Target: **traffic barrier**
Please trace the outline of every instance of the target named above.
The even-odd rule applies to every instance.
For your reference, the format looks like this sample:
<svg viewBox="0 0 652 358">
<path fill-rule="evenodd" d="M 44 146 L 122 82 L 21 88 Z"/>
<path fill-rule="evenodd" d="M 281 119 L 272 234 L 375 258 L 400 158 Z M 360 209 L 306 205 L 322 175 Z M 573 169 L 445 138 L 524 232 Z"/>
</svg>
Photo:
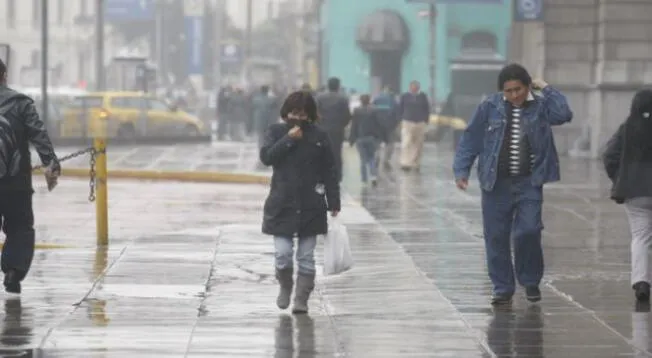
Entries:
<svg viewBox="0 0 652 358">
<path fill-rule="evenodd" d="M 96 240 L 98 246 L 106 246 L 109 242 L 108 211 L 108 179 L 120 179 L 209 183 L 269 184 L 270 180 L 269 176 L 246 173 L 178 171 L 115 169 L 109 171 L 107 167 L 107 140 L 98 129 L 91 146 L 85 148 L 59 158 L 60 163 L 87 154 L 91 155 L 89 168 L 69 168 L 62 164 L 61 176 L 68 177 L 89 178 L 89 202 L 94 202 L 96 207 Z M 34 173 L 44 173 L 45 168 L 37 166 L 32 168 Z M 45 245 L 51 248 L 58 247 Z M 115 142 L 111 138 L 111 143 Z"/>
<path fill-rule="evenodd" d="M 123 169 L 110 169 L 107 174 L 112 179 L 125 179 L 140 180 L 163 181 L 189 182 L 202 183 L 220 183 L 243 184 L 269 184 L 271 178 L 263 175 L 244 173 L 216 172 L 205 171 L 201 172 L 177 171 L 139 170 Z M 62 176 L 75 177 L 83 178 L 89 176 L 89 170 L 81 168 L 64 168 L 62 170 Z"/>
</svg>

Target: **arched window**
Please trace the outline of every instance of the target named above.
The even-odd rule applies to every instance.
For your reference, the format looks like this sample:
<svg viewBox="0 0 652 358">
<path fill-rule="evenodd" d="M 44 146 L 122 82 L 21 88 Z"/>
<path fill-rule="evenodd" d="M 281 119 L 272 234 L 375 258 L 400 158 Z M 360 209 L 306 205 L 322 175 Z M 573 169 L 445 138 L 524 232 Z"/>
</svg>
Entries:
<svg viewBox="0 0 652 358">
<path fill-rule="evenodd" d="M 486 51 L 497 52 L 497 39 L 495 35 L 491 33 L 483 31 L 474 31 L 466 34 L 462 36 L 461 41 L 461 50 L 464 51 L 469 51 L 467 50 L 476 51 L 481 50 Z"/>
</svg>

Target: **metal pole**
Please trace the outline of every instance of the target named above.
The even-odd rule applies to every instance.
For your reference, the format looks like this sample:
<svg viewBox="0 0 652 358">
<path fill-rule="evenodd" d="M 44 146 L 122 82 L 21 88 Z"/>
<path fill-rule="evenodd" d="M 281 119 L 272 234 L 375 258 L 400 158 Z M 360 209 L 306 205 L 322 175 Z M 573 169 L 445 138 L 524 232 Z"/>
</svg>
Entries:
<svg viewBox="0 0 652 358">
<path fill-rule="evenodd" d="M 317 25 L 317 29 L 316 60 L 316 64 L 318 76 L 317 84 L 318 88 L 322 86 L 324 82 L 323 79 L 324 70 L 323 67 L 324 66 L 323 59 L 323 34 L 321 17 L 321 13 L 323 5 L 323 1 L 318 1 L 316 5 L 317 7 L 314 14 Z"/>
<path fill-rule="evenodd" d="M 44 123 L 46 128 L 49 128 L 49 107 L 48 86 L 49 88 L 48 79 L 49 63 L 48 59 L 49 51 L 48 42 L 49 34 L 48 21 L 49 17 L 48 10 L 48 0 L 41 0 L 41 75 L 41 89 L 42 105 L 41 118 Z"/>
<path fill-rule="evenodd" d="M 95 165 L 96 167 L 95 188 L 96 192 L 96 223 L 97 245 L 100 246 L 105 246 L 109 244 L 108 231 L 108 201 L 107 178 L 107 168 L 106 145 L 104 134 L 96 133 L 93 143 L 93 147 L 95 151 L 96 159 Z"/>
<path fill-rule="evenodd" d="M 253 12 L 253 0 L 247 0 L 246 19 L 246 30 L 245 53 L 245 78 L 248 83 L 250 79 L 249 65 L 251 60 L 252 54 L 252 42 Z"/>
<path fill-rule="evenodd" d="M 429 24 L 430 62 L 429 70 L 430 74 L 430 100 L 432 104 L 436 103 L 436 43 L 437 45 L 436 36 L 436 6 L 434 2 L 429 4 Z"/>
<path fill-rule="evenodd" d="M 159 73 L 159 78 L 163 71 L 163 63 L 164 53 L 163 46 L 164 48 L 163 39 L 163 23 L 164 19 L 163 15 L 165 4 L 163 1 L 159 1 L 156 5 L 155 12 L 155 44 L 156 50 L 155 59 Z"/>
<path fill-rule="evenodd" d="M 105 89 L 104 62 L 104 4 L 104 0 L 96 0 L 96 12 L 97 16 L 95 33 L 96 32 L 96 79 L 96 88 L 99 92 Z"/>
<path fill-rule="evenodd" d="M 215 28 L 215 39 L 214 39 L 216 47 L 215 66 L 214 70 L 215 76 L 215 114 L 212 118 L 211 123 L 211 144 L 216 145 L 219 139 L 218 133 L 219 127 L 219 116 L 218 118 L 220 108 L 219 103 L 219 95 L 221 91 L 222 83 L 222 38 L 225 14 L 225 5 L 224 0 L 218 0 L 215 9 L 216 13 L 215 14 L 216 23 Z"/>
</svg>

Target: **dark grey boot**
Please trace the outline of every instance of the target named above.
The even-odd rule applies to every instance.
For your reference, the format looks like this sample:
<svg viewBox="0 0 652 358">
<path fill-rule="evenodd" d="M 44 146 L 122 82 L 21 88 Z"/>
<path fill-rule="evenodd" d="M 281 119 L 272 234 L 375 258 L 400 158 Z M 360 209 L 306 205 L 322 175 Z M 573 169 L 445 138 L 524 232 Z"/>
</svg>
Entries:
<svg viewBox="0 0 652 358">
<path fill-rule="evenodd" d="M 293 286 L 293 270 L 291 267 L 290 269 L 276 270 L 276 277 L 279 283 L 280 288 L 279 293 L 277 299 L 277 306 L 281 309 L 285 309 L 289 307 L 290 303 Z"/>
<path fill-rule="evenodd" d="M 315 274 L 309 275 L 299 273 L 297 277 L 295 292 L 294 303 L 292 313 L 297 314 L 302 314 L 308 312 L 308 302 L 310 295 L 314 288 Z"/>
</svg>

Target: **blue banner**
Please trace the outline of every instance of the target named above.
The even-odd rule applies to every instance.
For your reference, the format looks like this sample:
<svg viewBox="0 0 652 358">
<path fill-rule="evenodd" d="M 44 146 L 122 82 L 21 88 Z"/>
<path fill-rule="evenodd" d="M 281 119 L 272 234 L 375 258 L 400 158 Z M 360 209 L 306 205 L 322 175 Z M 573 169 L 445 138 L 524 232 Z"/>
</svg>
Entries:
<svg viewBox="0 0 652 358">
<path fill-rule="evenodd" d="M 514 22 L 531 21 L 543 21 L 544 13 L 544 7 L 543 0 L 516 0 L 514 6 Z"/>
<path fill-rule="evenodd" d="M 203 74 L 203 63 L 202 59 L 203 55 L 203 18 L 198 16 L 193 16 L 191 17 L 186 17 L 185 20 L 187 51 L 188 67 L 188 75 L 199 75 Z"/>
</svg>

